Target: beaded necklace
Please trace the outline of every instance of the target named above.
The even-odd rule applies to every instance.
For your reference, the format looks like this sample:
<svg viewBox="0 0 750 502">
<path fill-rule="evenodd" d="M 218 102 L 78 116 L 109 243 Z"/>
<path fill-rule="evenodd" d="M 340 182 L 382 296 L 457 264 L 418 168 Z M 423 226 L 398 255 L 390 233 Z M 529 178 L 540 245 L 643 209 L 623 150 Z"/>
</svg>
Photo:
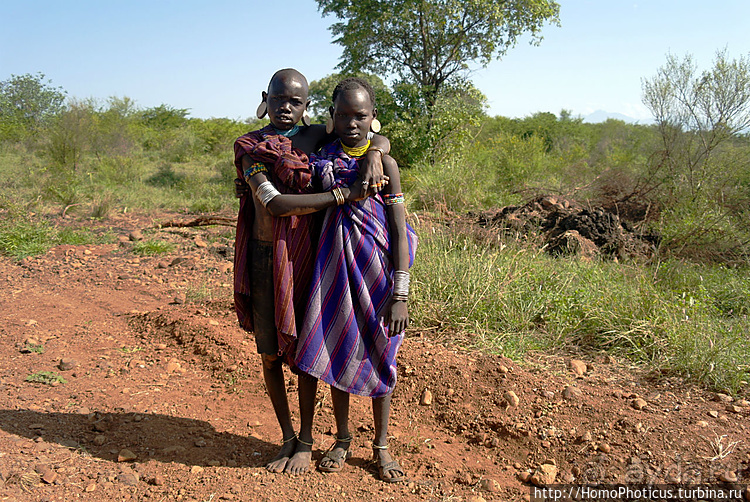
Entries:
<svg viewBox="0 0 750 502">
<path fill-rule="evenodd" d="M 364 146 L 358 147 L 349 147 L 342 143 L 341 142 L 342 149 L 345 153 L 351 157 L 356 158 L 362 157 L 367 151 L 370 146 L 370 139 Z"/>
</svg>

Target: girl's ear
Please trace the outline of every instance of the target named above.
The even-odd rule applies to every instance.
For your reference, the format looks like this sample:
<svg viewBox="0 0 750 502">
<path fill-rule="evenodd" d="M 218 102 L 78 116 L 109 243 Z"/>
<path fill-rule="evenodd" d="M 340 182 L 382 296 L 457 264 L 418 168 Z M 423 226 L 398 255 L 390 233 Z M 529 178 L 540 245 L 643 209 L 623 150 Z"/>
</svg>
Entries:
<svg viewBox="0 0 750 502">
<path fill-rule="evenodd" d="M 377 108 L 374 108 L 373 111 L 373 118 L 377 118 L 378 112 Z"/>
<path fill-rule="evenodd" d="M 308 111 L 308 108 L 311 102 L 312 101 L 308 100 L 305 105 L 305 108 L 301 119 L 304 126 L 309 127 L 311 124 L 311 118 Z"/>
<path fill-rule="evenodd" d="M 328 134 L 332 134 L 334 130 L 334 123 L 333 118 L 334 108 L 332 105 L 329 109 L 330 116 L 328 118 L 326 122 L 326 131 Z"/>
<path fill-rule="evenodd" d="M 264 91 L 262 91 L 262 100 L 256 111 L 256 114 L 257 118 L 261 119 L 266 116 L 267 110 L 267 93 Z"/>
</svg>

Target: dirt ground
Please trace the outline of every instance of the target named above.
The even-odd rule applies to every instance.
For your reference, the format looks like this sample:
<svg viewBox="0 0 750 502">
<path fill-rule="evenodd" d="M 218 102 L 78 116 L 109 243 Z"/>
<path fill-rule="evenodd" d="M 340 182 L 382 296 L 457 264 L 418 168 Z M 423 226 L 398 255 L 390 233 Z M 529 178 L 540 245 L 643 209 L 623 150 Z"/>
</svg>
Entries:
<svg viewBox="0 0 750 502">
<path fill-rule="evenodd" d="M 729 397 L 674 381 L 649 379 L 644 373 L 604 354 L 569 357 L 534 354 L 519 362 L 436 343 L 428 332 L 412 329 L 399 355 L 399 382 L 394 393 L 390 442 L 392 451 L 407 471 L 408 481 L 391 485 L 379 481 L 371 459 L 372 424 L 369 399 L 352 399 L 353 456 L 341 474 L 323 474 L 314 469 L 302 476 L 272 474 L 263 469 L 280 445 L 280 432 L 265 392 L 253 338 L 237 327 L 231 301 L 233 228 L 224 226 L 156 229 L 153 220 L 120 214 L 103 224 L 120 236 L 139 229 L 147 239 L 157 238 L 177 244 L 174 253 L 148 258 L 132 253 L 132 241 L 102 245 L 56 247 L 47 254 L 22 260 L 0 259 L 0 500 L 62 501 L 373 500 L 487 501 L 536 499 L 532 487 L 560 483 L 705 483 L 744 490 L 750 458 L 749 403 L 741 396 Z M 314 462 L 333 444 L 333 420 L 327 387 L 319 386 Z M 290 400 L 296 397 L 295 378 L 289 375 Z"/>
</svg>

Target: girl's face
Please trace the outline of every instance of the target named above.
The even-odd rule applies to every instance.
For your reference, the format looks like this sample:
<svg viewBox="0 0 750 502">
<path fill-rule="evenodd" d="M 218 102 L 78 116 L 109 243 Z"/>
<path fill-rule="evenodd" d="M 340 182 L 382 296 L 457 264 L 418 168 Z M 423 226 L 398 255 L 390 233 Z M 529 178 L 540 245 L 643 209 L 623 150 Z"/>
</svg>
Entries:
<svg viewBox="0 0 750 502">
<path fill-rule="evenodd" d="M 344 144 L 349 147 L 365 146 L 367 140 L 367 135 L 370 130 L 370 126 L 377 113 L 374 109 L 368 93 L 365 89 L 357 88 L 339 93 L 331 111 L 336 133 Z"/>
<path fill-rule="evenodd" d="M 303 82 L 291 77 L 285 77 L 272 81 L 269 87 L 268 93 L 263 93 L 263 97 L 266 101 L 268 114 L 271 124 L 279 130 L 289 130 L 300 121 L 308 103 L 307 88 Z"/>
</svg>

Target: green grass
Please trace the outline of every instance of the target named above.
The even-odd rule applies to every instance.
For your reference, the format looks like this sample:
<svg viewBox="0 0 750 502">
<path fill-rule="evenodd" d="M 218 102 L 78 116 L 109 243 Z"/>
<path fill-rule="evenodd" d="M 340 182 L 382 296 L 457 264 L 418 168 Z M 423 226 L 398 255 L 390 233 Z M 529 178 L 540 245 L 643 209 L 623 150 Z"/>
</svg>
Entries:
<svg viewBox="0 0 750 502">
<path fill-rule="evenodd" d="M 46 371 L 39 371 L 29 375 L 25 378 L 25 382 L 40 383 L 48 385 L 61 384 L 67 383 L 65 379 L 60 375 L 54 372 Z"/>
<path fill-rule="evenodd" d="M 149 239 L 151 240 L 139 241 L 133 245 L 132 251 L 137 254 L 144 256 L 151 256 L 165 254 L 173 252 L 175 249 L 175 245 L 169 242 L 155 239 Z"/>
<path fill-rule="evenodd" d="M 76 230 L 68 228 L 59 228 L 44 220 L 34 219 L 27 216 L 18 216 L 12 212 L 5 215 L 0 215 L 0 254 L 19 260 L 25 257 L 46 253 L 52 247 L 63 244 L 76 245 L 82 245 L 106 242 L 112 238 L 109 234 L 97 234 L 91 230 Z"/>
<path fill-rule="evenodd" d="M 714 266 L 687 266 L 677 261 L 646 266 L 605 261 L 583 261 L 577 258 L 553 258 L 540 251 L 511 243 L 501 246 L 484 244 L 468 232 L 447 231 L 438 227 L 436 231 L 422 229 L 416 263 L 412 270 L 412 324 L 452 342 L 517 358 L 532 349 L 565 352 L 596 352 L 605 350 L 649 367 L 662 374 L 677 375 L 712 388 L 736 393 L 750 378 L 750 342 L 744 334 L 750 331 L 750 281 L 748 271 Z"/>
</svg>

